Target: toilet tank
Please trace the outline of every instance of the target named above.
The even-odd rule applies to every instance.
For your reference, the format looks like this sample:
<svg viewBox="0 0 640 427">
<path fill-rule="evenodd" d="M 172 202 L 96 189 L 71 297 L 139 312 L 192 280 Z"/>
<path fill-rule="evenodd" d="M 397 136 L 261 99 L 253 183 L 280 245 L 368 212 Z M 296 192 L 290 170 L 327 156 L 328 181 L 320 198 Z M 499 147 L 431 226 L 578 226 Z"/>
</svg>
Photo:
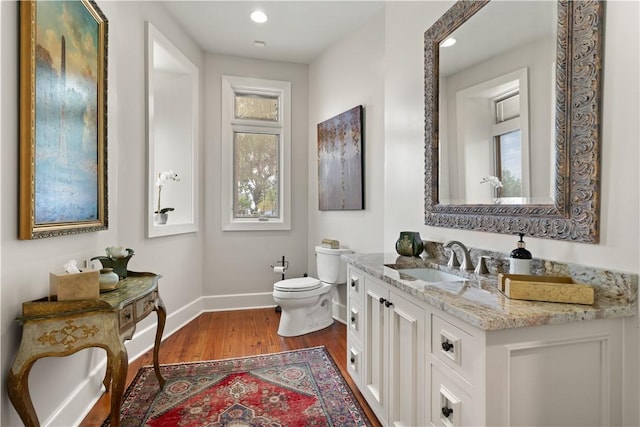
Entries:
<svg viewBox="0 0 640 427">
<path fill-rule="evenodd" d="M 347 253 L 353 253 L 353 251 L 349 249 L 333 249 L 316 246 L 315 248 L 318 279 L 323 282 L 331 284 L 341 284 L 346 283 L 346 262 L 341 259 L 341 255 Z"/>
</svg>

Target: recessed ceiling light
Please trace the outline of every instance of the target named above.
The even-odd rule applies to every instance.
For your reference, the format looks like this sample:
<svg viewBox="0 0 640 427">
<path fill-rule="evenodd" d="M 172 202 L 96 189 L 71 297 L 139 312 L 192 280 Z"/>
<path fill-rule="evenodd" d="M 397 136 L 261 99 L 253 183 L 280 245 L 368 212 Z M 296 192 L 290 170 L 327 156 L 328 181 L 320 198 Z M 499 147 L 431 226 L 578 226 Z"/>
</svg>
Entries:
<svg viewBox="0 0 640 427">
<path fill-rule="evenodd" d="M 267 42 L 259 40 L 255 40 L 254 42 L 254 46 L 259 47 L 265 47 Z"/>
<path fill-rule="evenodd" d="M 262 11 L 258 10 L 254 10 L 250 15 L 251 20 L 257 23 L 263 23 L 267 21 L 268 19 L 267 15 Z"/>
<path fill-rule="evenodd" d="M 442 47 L 448 47 L 453 46 L 456 42 L 457 41 L 455 38 L 451 37 L 443 41 L 440 45 Z"/>
</svg>

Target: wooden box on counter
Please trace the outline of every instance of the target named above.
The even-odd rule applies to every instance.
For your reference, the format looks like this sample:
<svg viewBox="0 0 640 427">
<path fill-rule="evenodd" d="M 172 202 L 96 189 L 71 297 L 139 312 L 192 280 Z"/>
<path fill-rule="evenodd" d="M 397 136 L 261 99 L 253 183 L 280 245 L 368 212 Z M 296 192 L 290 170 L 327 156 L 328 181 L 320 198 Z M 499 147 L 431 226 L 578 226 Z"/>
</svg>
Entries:
<svg viewBox="0 0 640 427">
<path fill-rule="evenodd" d="M 100 295 L 99 274 L 99 270 L 92 270 L 78 273 L 50 273 L 50 294 L 49 299 L 52 301 L 70 301 L 98 299 Z"/>
<path fill-rule="evenodd" d="M 541 276 L 509 274 L 499 274 L 498 287 L 508 298 L 537 301 L 586 304 L 590 305 L 594 303 L 594 290 L 592 286 L 576 283 L 569 277 L 553 276 Z"/>
</svg>

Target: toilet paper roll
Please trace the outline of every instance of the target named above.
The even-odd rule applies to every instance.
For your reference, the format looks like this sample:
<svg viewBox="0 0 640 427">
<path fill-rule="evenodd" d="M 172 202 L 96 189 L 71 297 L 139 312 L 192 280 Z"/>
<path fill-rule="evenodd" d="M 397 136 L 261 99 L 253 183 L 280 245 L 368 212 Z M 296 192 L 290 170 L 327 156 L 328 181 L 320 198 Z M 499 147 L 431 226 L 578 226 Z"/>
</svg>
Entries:
<svg viewBox="0 0 640 427">
<path fill-rule="evenodd" d="M 280 274 L 284 274 L 286 269 L 284 266 L 274 266 L 273 268 L 273 272 L 276 273 Z"/>
</svg>

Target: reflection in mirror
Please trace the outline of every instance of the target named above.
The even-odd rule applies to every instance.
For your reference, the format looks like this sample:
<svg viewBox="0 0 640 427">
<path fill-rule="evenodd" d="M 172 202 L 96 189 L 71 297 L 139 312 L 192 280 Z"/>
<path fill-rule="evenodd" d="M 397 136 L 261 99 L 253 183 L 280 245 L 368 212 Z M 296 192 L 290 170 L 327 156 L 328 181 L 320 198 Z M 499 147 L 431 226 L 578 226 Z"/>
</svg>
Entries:
<svg viewBox="0 0 640 427">
<path fill-rule="evenodd" d="M 150 23 L 147 23 L 147 104 L 148 171 L 147 233 L 149 238 L 197 231 L 197 167 L 196 160 L 199 100 L 198 95 L 199 79 L 198 68 Z"/>
<path fill-rule="evenodd" d="M 440 164 L 439 191 L 441 204 L 553 204 L 553 141 L 552 137 L 556 27 L 556 4 L 550 1 L 520 2 L 498 2 L 489 3 L 447 37 L 439 49 L 439 94 Z"/>
<path fill-rule="evenodd" d="M 515 234 L 520 232 L 539 237 L 597 243 L 599 228 L 600 97 L 602 53 L 603 3 L 595 0 L 551 2 L 550 1 L 459 1 L 425 32 L 425 225 Z"/>
</svg>

